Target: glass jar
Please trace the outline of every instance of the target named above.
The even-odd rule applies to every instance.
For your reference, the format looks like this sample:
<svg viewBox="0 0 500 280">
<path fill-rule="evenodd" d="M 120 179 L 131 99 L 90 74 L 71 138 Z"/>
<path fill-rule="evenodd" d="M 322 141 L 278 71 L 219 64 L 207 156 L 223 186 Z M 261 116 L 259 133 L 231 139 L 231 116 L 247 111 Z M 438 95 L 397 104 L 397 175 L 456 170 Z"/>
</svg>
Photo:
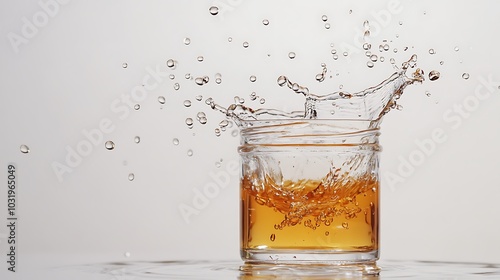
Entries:
<svg viewBox="0 0 500 280">
<path fill-rule="evenodd" d="M 249 121 L 241 131 L 241 143 L 239 150 L 242 166 L 240 190 L 241 198 L 241 257 L 248 264 L 321 264 L 347 266 L 362 266 L 365 271 L 376 271 L 375 261 L 379 258 L 379 157 L 380 147 L 378 141 L 379 131 L 376 125 L 369 121 L 349 120 L 283 120 Z"/>
</svg>

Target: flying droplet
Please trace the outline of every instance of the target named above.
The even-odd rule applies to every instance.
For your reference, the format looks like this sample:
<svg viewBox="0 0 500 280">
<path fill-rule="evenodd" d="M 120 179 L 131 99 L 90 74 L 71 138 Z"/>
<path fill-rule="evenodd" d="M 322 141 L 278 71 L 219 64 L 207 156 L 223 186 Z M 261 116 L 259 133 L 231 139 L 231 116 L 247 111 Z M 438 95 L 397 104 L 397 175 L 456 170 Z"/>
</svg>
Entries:
<svg viewBox="0 0 500 280">
<path fill-rule="evenodd" d="M 459 47 L 457 45 L 454 49 L 454 51 L 458 52 L 459 51 Z"/>
<path fill-rule="evenodd" d="M 140 109 L 140 105 L 139 104 L 135 104 L 134 107 L 135 110 L 139 110 Z"/>
<path fill-rule="evenodd" d="M 124 255 L 127 259 L 128 258 L 131 256 L 130 252 L 125 252 Z"/>
<path fill-rule="evenodd" d="M 215 130 L 214 131 L 216 136 L 219 137 L 221 134 L 221 130 L 219 128 L 215 128 Z"/>
<path fill-rule="evenodd" d="M 371 48 L 371 44 L 369 43 L 364 43 L 363 45 L 363 49 L 366 50 L 372 49 Z"/>
<path fill-rule="evenodd" d="M 252 77 L 251 75 L 249 79 L 251 82 L 255 82 L 256 80 L 256 76 L 252 75 Z"/>
<path fill-rule="evenodd" d="M 330 23 L 325 23 L 324 27 L 326 28 L 324 29 L 330 29 L 331 27 Z"/>
<path fill-rule="evenodd" d="M 329 236 L 330 232 L 329 234 L 329 231 L 326 231 L 325 234 L 325 236 Z"/>
<path fill-rule="evenodd" d="M 429 72 L 429 78 L 431 81 L 435 81 L 435 80 L 439 79 L 440 75 L 440 72 L 436 71 L 437 70 L 433 70 Z"/>
<path fill-rule="evenodd" d="M 349 227 L 348 223 L 347 222 L 343 222 L 342 225 L 343 228 L 348 229 Z"/>
<path fill-rule="evenodd" d="M 201 101 L 203 97 L 201 96 L 203 95 L 199 95 L 194 98 L 198 101 Z"/>
<path fill-rule="evenodd" d="M 215 16 L 216 15 L 218 14 L 219 10 L 220 9 L 216 6 L 211 6 L 209 9 L 210 14 Z"/>
<path fill-rule="evenodd" d="M 158 102 L 161 104 L 165 104 L 166 100 L 164 96 L 159 96 L 158 98 Z"/>
<path fill-rule="evenodd" d="M 179 90 L 180 88 L 180 84 L 179 83 L 175 83 L 174 86 L 174 90 Z"/>
<path fill-rule="evenodd" d="M 425 93 L 427 97 L 430 97 L 431 95 L 432 94 L 428 91 L 425 92 Z"/>
<path fill-rule="evenodd" d="M 348 56 L 348 52 L 343 52 L 343 56 L 347 57 Z"/>
<path fill-rule="evenodd" d="M 141 140 L 139 136 L 135 136 L 134 138 L 134 142 L 138 144 L 138 142 L 139 144 Z"/>
<path fill-rule="evenodd" d="M 209 77 L 207 76 L 203 76 L 205 77 L 199 77 L 195 79 L 195 82 L 196 84 L 201 86 L 209 82 Z"/>
<path fill-rule="evenodd" d="M 443 65 L 444 63 L 444 61 L 440 61 L 440 65 Z"/>
<path fill-rule="evenodd" d="M 399 21 L 399 25 L 403 25 L 403 22 L 401 21 Z"/>
<path fill-rule="evenodd" d="M 335 54 L 331 57 L 335 60 L 339 59 L 338 58 L 338 55 L 336 54 Z"/>
<path fill-rule="evenodd" d="M 372 61 L 368 61 L 367 64 L 367 65 L 369 68 L 373 68 L 374 67 L 374 63 Z"/>
<path fill-rule="evenodd" d="M 261 104 L 263 104 L 267 101 L 263 98 L 261 98 L 259 102 Z"/>
<path fill-rule="evenodd" d="M 187 154 L 189 157 L 193 156 L 193 152 L 190 148 L 187 152 Z"/>
<path fill-rule="evenodd" d="M 370 56 L 370 60 L 373 62 L 376 62 L 378 59 L 377 55 L 374 54 Z"/>
<path fill-rule="evenodd" d="M 286 77 L 284 76 L 280 76 L 277 81 L 278 85 L 280 86 L 284 86 L 287 82 L 288 81 Z"/>
<path fill-rule="evenodd" d="M 216 78 L 215 80 L 216 84 L 220 84 L 222 80 L 220 79 L 222 78 Z"/>
<path fill-rule="evenodd" d="M 28 146 L 23 144 L 23 145 L 20 146 L 20 151 L 25 154 L 29 153 L 30 151 L 29 147 Z"/>
<path fill-rule="evenodd" d="M 191 105 L 191 101 L 189 100 L 185 100 L 183 103 L 184 106 L 186 107 L 190 107 Z"/>
<path fill-rule="evenodd" d="M 271 234 L 270 239 L 273 243 L 274 242 L 276 237 L 275 234 Z"/>
<path fill-rule="evenodd" d="M 319 82 L 320 82 L 324 81 L 325 77 L 321 72 L 319 75 L 318 73 L 315 77 L 315 79 Z"/>
<path fill-rule="evenodd" d="M 391 48 L 390 47 L 388 44 L 384 44 L 383 46 L 383 50 L 386 51 L 387 51 Z"/>
<path fill-rule="evenodd" d="M 433 55 L 434 54 L 436 53 L 434 49 L 430 48 L 432 49 L 429 49 L 429 54 Z"/>
<path fill-rule="evenodd" d="M 183 40 L 183 42 L 185 45 L 189 45 L 191 43 L 191 39 L 187 37 L 186 36 Z"/>
<path fill-rule="evenodd" d="M 108 150 L 113 150 L 115 147 L 115 145 L 113 141 L 106 141 L 105 144 L 105 148 Z"/>
<path fill-rule="evenodd" d="M 172 81 L 173 80 L 175 79 L 175 75 L 174 74 L 170 74 L 169 77 Z"/>
<path fill-rule="evenodd" d="M 222 120 L 219 124 L 220 127 L 227 127 L 229 124 L 230 123 L 226 120 Z"/>
<path fill-rule="evenodd" d="M 391 64 L 395 64 L 395 59 L 393 58 L 391 58 L 390 61 Z"/>
<path fill-rule="evenodd" d="M 232 42 L 232 37 L 228 37 L 228 42 Z"/>
<path fill-rule="evenodd" d="M 262 21 L 263 25 L 267 26 L 268 24 L 269 26 L 269 20 L 265 19 Z"/>
<path fill-rule="evenodd" d="M 127 68 L 128 66 L 128 64 L 127 63 L 123 63 L 122 66 L 122 68 Z"/>
<path fill-rule="evenodd" d="M 221 167 L 221 163 L 219 161 L 215 162 L 215 164 L 216 168 L 220 168 Z"/>
<path fill-rule="evenodd" d="M 244 48 L 248 48 L 249 47 L 249 43 L 245 41 L 244 43 L 243 41 L 243 46 Z"/>
<path fill-rule="evenodd" d="M 134 173 L 130 173 L 128 176 L 128 180 L 131 181 L 132 181 L 136 178 L 135 177 Z"/>
<path fill-rule="evenodd" d="M 326 22 L 328 19 L 329 18 L 325 15 L 323 15 L 321 19 L 322 19 L 322 21 Z"/>
<path fill-rule="evenodd" d="M 337 50 L 336 49 L 332 49 L 331 52 L 331 54 L 336 54 L 337 52 Z"/>
<path fill-rule="evenodd" d="M 290 59 L 294 59 L 296 56 L 295 52 L 289 52 L 288 56 Z"/>
<path fill-rule="evenodd" d="M 366 19 L 363 23 L 363 27 L 366 29 L 367 29 L 371 26 L 369 26 L 369 21 L 367 20 Z"/>
<path fill-rule="evenodd" d="M 179 139 L 178 138 L 174 138 L 172 141 L 174 145 L 179 145 Z"/>
<path fill-rule="evenodd" d="M 176 64 L 174 60 L 172 59 L 168 59 L 166 63 L 169 68 L 174 68 Z"/>
<path fill-rule="evenodd" d="M 466 80 L 469 79 L 470 75 L 467 73 L 463 73 L 462 76 L 462 78 Z"/>
<path fill-rule="evenodd" d="M 198 56 L 197 59 L 198 62 L 203 62 L 204 58 L 203 56 Z"/>
<path fill-rule="evenodd" d="M 193 126 L 193 119 L 191 118 L 186 118 L 185 122 L 189 129 L 190 127 L 190 130 Z"/>
<path fill-rule="evenodd" d="M 237 137 L 239 133 L 238 129 L 234 129 L 231 133 L 231 134 L 233 137 Z"/>
<path fill-rule="evenodd" d="M 385 57 L 381 56 L 380 56 L 379 60 L 382 62 L 386 61 L 385 60 Z"/>
</svg>

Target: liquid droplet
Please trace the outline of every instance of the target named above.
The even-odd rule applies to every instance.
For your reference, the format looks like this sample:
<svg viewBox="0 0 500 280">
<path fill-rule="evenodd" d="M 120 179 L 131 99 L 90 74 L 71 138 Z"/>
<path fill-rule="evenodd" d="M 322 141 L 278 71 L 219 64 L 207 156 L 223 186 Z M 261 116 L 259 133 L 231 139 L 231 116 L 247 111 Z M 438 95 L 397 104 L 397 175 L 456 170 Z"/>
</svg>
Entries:
<svg viewBox="0 0 500 280">
<path fill-rule="evenodd" d="M 368 61 L 367 64 L 367 65 L 369 68 L 373 68 L 374 67 L 374 63 L 372 61 Z"/>
<path fill-rule="evenodd" d="M 268 24 L 269 26 L 269 20 L 265 19 L 262 21 L 263 25 L 267 26 Z"/>
<path fill-rule="evenodd" d="M 161 104 L 165 104 L 166 100 L 164 96 L 159 96 L 158 98 L 158 102 Z"/>
<path fill-rule="evenodd" d="M 370 56 L 370 59 L 372 62 L 376 62 L 378 58 L 377 55 L 374 54 Z"/>
<path fill-rule="evenodd" d="M 403 25 L 403 22 L 401 21 L 399 21 L 399 25 Z"/>
<path fill-rule="evenodd" d="M 20 150 L 22 154 L 23 153 L 26 154 L 30 152 L 30 150 L 28 146 L 23 144 L 23 145 L 20 146 Z"/>
<path fill-rule="evenodd" d="M 273 243 L 274 242 L 276 237 L 275 234 L 271 234 L 270 239 Z"/>
<path fill-rule="evenodd" d="M 191 102 L 190 100 L 185 100 L 183 103 L 184 106 L 186 107 L 190 107 L 192 103 Z"/>
<path fill-rule="evenodd" d="M 169 59 L 168 61 L 167 59 L 166 65 L 167 63 L 167 67 L 172 68 L 174 68 L 176 65 L 175 61 L 173 59 Z"/>
<path fill-rule="evenodd" d="M 382 56 L 378 59 L 382 62 L 386 61 L 385 60 L 385 57 Z"/>
<path fill-rule="evenodd" d="M 444 61 L 440 61 L 440 65 L 443 65 L 444 63 Z"/>
<path fill-rule="evenodd" d="M 430 97 L 431 95 L 432 94 L 428 91 L 425 92 L 425 93 L 427 97 Z"/>
<path fill-rule="evenodd" d="M 238 129 L 234 129 L 231 133 L 231 134 L 233 137 L 237 137 L 239 133 L 239 130 Z"/>
<path fill-rule="evenodd" d="M 193 152 L 190 148 L 187 152 L 187 154 L 189 157 L 193 156 Z"/>
<path fill-rule="evenodd" d="M 199 95 L 194 98 L 198 101 L 201 101 L 203 97 L 201 96 L 203 95 Z"/>
<path fill-rule="evenodd" d="M 230 123 L 226 120 L 222 120 L 219 124 L 220 127 L 227 127 L 229 124 Z"/>
<path fill-rule="evenodd" d="M 222 78 L 216 78 L 215 80 L 216 84 L 220 84 L 222 80 L 220 79 Z"/>
<path fill-rule="evenodd" d="M 343 52 L 343 56 L 347 57 L 348 56 L 348 52 Z"/>
<path fill-rule="evenodd" d="M 249 43 L 245 41 L 244 43 L 243 41 L 243 46 L 244 48 L 248 48 L 249 47 Z"/>
<path fill-rule="evenodd" d="M 256 76 L 252 75 L 252 77 L 251 75 L 249 79 L 251 82 L 255 82 L 256 80 Z"/>
<path fill-rule="evenodd" d="M 265 104 L 266 100 L 263 98 L 261 98 L 259 102 L 261 104 Z"/>
<path fill-rule="evenodd" d="M 203 62 L 204 58 L 203 56 L 198 56 L 197 59 L 198 62 Z"/>
<path fill-rule="evenodd" d="M 209 9 L 210 14 L 215 16 L 216 15 L 218 14 L 219 10 L 220 9 L 216 6 L 211 6 Z"/>
<path fill-rule="evenodd" d="M 183 43 L 186 45 L 189 45 L 191 42 L 190 38 L 187 37 L 183 39 Z"/>
<path fill-rule="evenodd" d="M 288 56 L 290 59 L 294 59 L 296 56 L 295 52 L 289 52 Z"/>
<path fill-rule="evenodd" d="M 325 15 L 323 15 L 321 19 L 322 19 L 322 21 L 326 22 L 328 19 L 329 18 Z"/>
<path fill-rule="evenodd" d="M 189 129 L 191 129 L 193 126 L 193 119 L 191 118 L 186 118 L 185 122 Z"/>
<path fill-rule="evenodd" d="M 324 25 L 325 29 L 330 29 L 331 26 L 330 23 L 325 23 L 325 27 Z"/>
<path fill-rule="evenodd" d="M 127 68 L 128 66 L 128 64 L 127 63 L 123 63 L 122 66 L 122 68 Z"/>
<path fill-rule="evenodd" d="M 432 49 L 429 49 L 429 54 L 433 55 L 434 54 L 436 53 L 434 49 L 430 48 Z"/>
<path fill-rule="evenodd" d="M 125 252 L 124 255 L 127 259 L 128 258 L 131 256 L 130 252 Z"/>
<path fill-rule="evenodd" d="M 201 86 L 209 82 L 209 77 L 207 76 L 203 76 L 205 77 L 199 77 L 195 79 L 195 82 L 196 84 Z"/>
<path fill-rule="evenodd" d="M 459 47 L 457 45 L 454 49 L 454 51 L 458 52 L 459 51 Z"/>
<path fill-rule="evenodd" d="M 221 167 L 221 163 L 219 161 L 215 162 L 215 164 L 216 168 L 220 168 Z"/>
<path fill-rule="evenodd" d="M 179 83 L 175 83 L 174 86 L 174 90 L 179 90 L 180 88 L 180 84 Z"/>
<path fill-rule="evenodd" d="M 365 29 L 369 29 L 370 25 L 369 27 L 369 22 L 370 21 L 366 20 L 363 22 L 363 26 Z"/>
<path fill-rule="evenodd" d="M 462 76 L 462 78 L 466 80 L 469 79 L 470 75 L 467 73 L 463 73 Z"/>
<path fill-rule="evenodd" d="M 128 176 L 128 180 L 131 181 L 132 181 L 136 178 L 135 177 L 134 173 L 130 173 Z"/>
<path fill-rule="evenodd" d="M 228 37 L 228 42 L 232 42 L 232 37 Z"/>
<path fill-rule="evenodd" d="M 440 75 L 440 72 L 436 71 L 437 70 L 433 70 L 429 72 L 429 78 L 431 81 L 435 81 L 435 80 L 439 79 Z"/>
<path fill-rule="evenodd" d="M 330 232 L 329 234 L 329 231 L 326 231 L 325 234 L 325 236 L 329 236 Z"/>
<path fill-rule="evenodd" d="M 172 141 L 174 145 L 179 145 L 179 139 L 178 138 L 174 138 Z"/>
<path fill-rule="evenodd" d="M 383 50 L 386 51 L 387 51 L 391 48 L 390 47 L 388 44 L 384 44 L 383 46 Z"/>
<path fill-rule="evenodd" d="M 395 64 L 395 59 L 393 58 L 391 58 L 390 61 L 391 64 Z"/>
<path fill-rule="evenodd" d="M 216 136 L 219 137 L 221 134 L 221 130 L 219 128 L 215 128 L 215 130 L 214 131 Z"/>
<path fill-rule="evenodd" d="M 139 110 L 140 109 L 140 105 L 139 104 L 135 104 L 134 107 L 135 110 Z"/>
<path fill-rule="evenodd" d="M 288 80 L 287 79 L 285 76 L 280 76 L 277 81 L 278 85 L 282 87 L 283 86 L 287 83 Z"/>
<path fill-rule="evenodd" d="M 348 229 L 349 227 L 348 223 L 347 222 L 343 222 L 342 225 L 343 228 Z"/>
<path fill-rule="evenodd" d="M 371 44 L 369 43 L 364 43 L 363 45 L 363 49 L 366 50 L 372 49 L 371 48 Z"/>
<path fill-rule="evenodd" d="M 135 136 L 134 138 L 134 142 L 138 144 L 138 142 L 139 144 L 141 140 L 139 136 Z"/>
<path fill-rule="evenodd" d="M 173 80 L 175 79 L 175 75 L 174 74 L 170 74 L 169 77 L 172 81 Z"/>
<path fill-rule="evenodd" d="M 115 145 L 113 141 L 106 141 L 105 144 L 105 148 L 108 150 L 113 150 L 115 147 Z"/>
</svg>

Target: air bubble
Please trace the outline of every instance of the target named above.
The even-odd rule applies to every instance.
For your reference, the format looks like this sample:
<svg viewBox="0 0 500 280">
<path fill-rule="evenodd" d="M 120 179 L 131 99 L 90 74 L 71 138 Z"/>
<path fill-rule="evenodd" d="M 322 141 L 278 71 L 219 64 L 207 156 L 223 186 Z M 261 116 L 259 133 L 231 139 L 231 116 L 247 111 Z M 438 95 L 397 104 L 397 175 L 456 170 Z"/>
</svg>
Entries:
<svg viewBox="0 0 500 280">
<path fill-rule="evenodd" d="M 192 149 L 190 149 L 187 151 L 187 155 L 190 157 L 193 156 L 193 152 Z"/>
<path fill-rule="evenodd" d="M 429 49 L 429 54 L 433 55 L 434 54 L 436 53 L 434 49 L 430 48 L 432 49 Z"/>
<path fill-rule="evenodd" d="M 262 21 L 263 25 L 267 26 L 268 24 L 269 26 L 269 20 L 265 19 Z"/>
<path fill-rule="evenodd" d="M 134 142 L 138 144 L 138 142 L 139 144 L 141 140 L 139 136 L 135 136 L 134 138 Z"/>
<path fill-rule="evenodd" d="M 186 118 L 185 122 L 189 129 L 190 127 L 190 130 L 193 126 L 193 119 L 191 118 Z"/>
<path fill-rule="evenodd" d="M 244 48 L 248 48 L 249 47 L 249 43 L 245 41 L 244 43 L 243 41 L 243 46 Z"/>
<path fill-rule="evenodd" d="M 329 18 L 325 15 L 324 15 L 321 17 L 322 21 L 326 22 L 328 19 Z"/>
<path fill-rule="evenodd" d="M 183 43 L 186 45 L 189 45 L 191 43 L 191 39 L 187 37 L 183 39 Z"/>
<path fill-rule="evenodd" d="M 467 73 L 463 73 L 462 76 L 462 78 L 466 80 L 469 79 L 470 75 Z"/>
<path fill-rule="evenodd" d="M 203 56 L 198 56 L 197 59 L 198 62 L 203 62 L 204 58 Z"/>
<path fill-rule="evenodd" d="M 113 150 L 115 147 L 115 145 L 113 141 L 106 141 L 105 144 L 105 148 L 108 150 Z"/>
<path fill-rule="evenodd" d="M 123 63 L 122 66 L 122 68 L 127 68 L 128 66 L 128 64 L 127 63 Z"/>
<path fill-rule="evenodd" d="M 429 78 L 431 81 L 435 81 L 435 80 L 439 79 L 440 75 L 440 72 L 436 71 L 437 70 L 433 70 L 429 72 Z"/>
<path fill-rule="evenodd" d="M 178 138 L 174 138 L 172 141 L 174 145 L 179 145 L 179 139 Z"/>
<path fill-rule="evenodd" d="M 128 180 L 131 181 L 132 181 L 136 178 L 135 177 L 134 173 L 130 173 L 128 176 Z"/>
<path fill-rule="evenodd" d="M 255 82 L 257 78 L 255 78 L 257 77 L 253 75 L 252 76 L 251 75 L 249 79 L 251 82 Z"/>
<path fill-rule="evenodd" d="M 209 9 L 210 14 L 215 16 L 216 15 L 218 14 L 219 10 L 220 9 L 216 6 L 211 6 Z"/>
<path fill-rule="evenodd" d="M 23 144 L 23 145 L 20 146 L 20 150 L 22 154 L 23 153 L 26 154 L 30 152 L 30 150 L 28 146 Z"/>
<path fill-rule="evenodd" d="M 288 56 L 290 59 L 294 59 L 296 56 L 295 52 L 289 52 Z"/>
<path fill-rule="evenodd" d="M 180 88 L 180 84 L 179 83 L 175 83 L 174 86 L 174 90 L 179 90 Z"/>
<path fill-rule="evenodd" d="M 140 105 L 139 104 L 135 104 L 134 107 L 135 110 L 139 110 L 140 109 Z"/>
<path fill-rule="evenodd" d="M 168 61 L 167 59 L 166 65 L 170 68 L 174 68 L 176 65 L 175 61 L 173 59 L 169 59 Z"/>
<path fill-rule="evenodd" d="M 184 106 L 186 107 L 190 107 L 192 103 L 191 102 L 190 100 L 185 100 L 183 103 Z"/>
</svg>

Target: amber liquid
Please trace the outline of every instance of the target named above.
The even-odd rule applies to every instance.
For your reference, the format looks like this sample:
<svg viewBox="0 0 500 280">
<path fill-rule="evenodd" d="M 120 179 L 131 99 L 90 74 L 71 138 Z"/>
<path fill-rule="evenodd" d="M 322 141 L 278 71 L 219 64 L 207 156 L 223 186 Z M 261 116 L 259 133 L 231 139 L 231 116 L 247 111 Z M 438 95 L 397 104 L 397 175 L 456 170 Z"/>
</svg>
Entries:
<svg viewBox="0 0 500 280">
<path fill-rule="evenodd" d="M 323 250 L 343 252 L 366 252 L 378 250 L 378 226 L 379 184 L 377 179 L 372 177 L 360 178 L 351 178 L 347 175 L 328 179 L 313 180 L 286 181 L 279 185 L 268 177 L 259 186 L 251 182 L 251 176 L 244 177 L 241 183 L 242 213 L 242 230 L 241 245 L 242 251 L 291 249 L 300 250 Z"/>
</svg>

